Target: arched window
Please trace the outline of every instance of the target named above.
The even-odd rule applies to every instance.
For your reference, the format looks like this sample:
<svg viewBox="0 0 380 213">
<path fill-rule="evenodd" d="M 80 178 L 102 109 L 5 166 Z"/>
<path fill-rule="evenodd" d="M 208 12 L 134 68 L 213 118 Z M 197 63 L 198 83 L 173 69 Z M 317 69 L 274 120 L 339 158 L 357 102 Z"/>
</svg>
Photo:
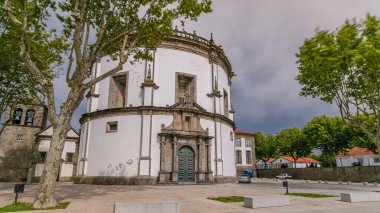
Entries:
<svg viewBox="0 0 380 213">
<path fill-rule="evenodd" d="M 13 115 L 13 119 L 12 123 L 15 124 L 21 124 L 22 114 L 23 116 L 23 110 L 21 108 L 17 108 L 14 112 Z"/>
<path fill-rule="evenodd" d="M 27 111 L 25 121 L 25 125 L 30 126 L 34 125 L 33 124 L 34 119 L 35 111 L 30 109 L 30 110 Z"/>
</svg>

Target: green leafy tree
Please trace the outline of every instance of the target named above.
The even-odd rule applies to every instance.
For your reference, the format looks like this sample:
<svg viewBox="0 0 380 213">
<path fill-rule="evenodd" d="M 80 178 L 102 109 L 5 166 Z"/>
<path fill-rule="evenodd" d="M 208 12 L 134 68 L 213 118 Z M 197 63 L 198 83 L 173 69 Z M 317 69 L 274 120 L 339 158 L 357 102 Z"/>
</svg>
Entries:
<svg viewBox="0 0 380 213">
<path fill-rule="evenodd" d="M 257 132 L 259 133 L 256 133 L 255 142 L 256 140 L 256 154 L 257 158 L 263 160 L 265 164 L 265 169 L 267 169 L 267 163 L 270 158 L 275 157 L 278 153 L 278 146 L 275 135 L 269 134 L 265 135 L 261 132 Z"/>
<path fill-rule="evenodd" d="M 0 64 L 0 115 L 1 124 L 0 133 L 11 120 L 11 116 L 5 116 L 6 109 L 13 109 L 18 104 L 25 104 L 36 103 L 43 98 L 43 93 L 32 74 L 26 71 L 25 65 L 22 61 L 19 54 L 20 50 L 20 37 L 13 27 L 6 28 L 0 27 L 0 53 L 1 57 Z M 58 60 L 61 59 L 60 52 L 48 52 L 42 55 L 44 63 L 40 63 L 36 64 L 40 69 L 44 70 L 50 66 L 55 66 L 51 63 L 59 63 L 63 62 Z M 41 51 L 42 52 L 46 51 L 46 46 L 35 46 L 36 51 L 31 54 L 33 58 L 38 58 L 37 54 Z M 33 38 L 38 41 L 40 38 Z"/>
<path fill-rule="evenodd" d="M 20 58 L 25 65 L 27 70 L 34 78 L 46 97 L 48 110 L 48 116 L 53 128 L 52 140 L 33 206 L 37 208 L 45 208 L 55 206 L 56 202 L 54 197 L 55 185 L 55 180 L 58 173 L 60 159 L 66 138 L 66 134 L 70 129 L 70 122 L 75 111 L 83 99 L 86 93 L 91 93 L 94 85 L 123 69 L 130 63 L 143 59 L 152 59 L 151 55 L 142 47 L 153 48 L 159 44 L 163 38 L 171 36 L 173 32 L 173 20 L 196 20 L 202 13 L 211 11 L 211 0 L 198 1 L 198 0 L 113 0 L 108 1 L 96 0 L 71 0 L 67 1 L 51 0 L 0 0 L 0 5 L 3 10 L 1 14 L 4 23 L 11 23 L 6 28 L 11 26 L 15 28 L 19 37 Z M 60 70 L 52 65 L 43 69 L 45 64 L 51 65 L 57 63 L 46 63 L 45 54 L 59 52 L 69 46 L 67 54 L 68 66 L 65 72 L 68 91 L 66 99 L 57 107 L 56 99 L 54 91 L 57 89 L 52 79 Z M 91 70 L 94 63 L 102 57 L 109 54 L 118 64 L 98 77 L 90 78 L 88 74 Z M 46 27 L 49 22 L 57 22 L 57 30 Z M 45 48 L 47 51 L 40 51 L 39 48 Z M 63 60 L 63 56 L 56 61 Z"/>
<path fill-rule="evenodd" d="M 349 130 L 353 138 L 351 144 L 350 143 L 351 148 L 355 147 L 359 147 L 366 148 L 376 153 L 377 152 L 377 148 L 376 145 L 368 136 L 363 130 L 354 127 L 350 127 Z"/>
<path fill-rule="evenodd" d="M 303 132 L 309 143 L 311 147 L 319 149 L 322 151 L 322 156 L 328 164 L 332 167 L 335 161 L 335 156 L 341 152 L 344 151 L 350 147 L 353 140 L 352 132 L 350 130 L 343 122 L 341 118 L 337 117 L 329 117 L 324 115 L 315 117 L 309 122 L 306 125 L 303 129 Z"/>
<path fill-rule="evenodd" d="M 286 155 L 288 155 L 292 157 L 295 163 L 295 168 L 296 166 L 296 162 L 299 158 L 304 157 L 311 153 L 312 148 L 311 147 L 303 133 L 301 129 L 294 127 L 296 128 L 285 129 L 281 130 L 281 132 L 276 136 L 276 140 L 277 140 L 280 147 L 281 152 Z"/>
<path fill-rule="evenodd" d="M 353 20 L 347 20 L 344 25 L 334 31 L 318 30 L 314 36 L 305 40 L 304 44 L 300 47 L 298 55 L 299 73 L 297 78 L 302 87 L 300 95 L 305 96 L 317 97 L 326 102 L 330 103 L 335 102 L 339 109 L 343 120 L 347 124 L 362 129 L 375 144 L 380 155 L 380 75 L 379 71 L 380 61 L 380 20 L 374 16 L 368 15 L 366 19 L 360 22 Z"/>
</svg>

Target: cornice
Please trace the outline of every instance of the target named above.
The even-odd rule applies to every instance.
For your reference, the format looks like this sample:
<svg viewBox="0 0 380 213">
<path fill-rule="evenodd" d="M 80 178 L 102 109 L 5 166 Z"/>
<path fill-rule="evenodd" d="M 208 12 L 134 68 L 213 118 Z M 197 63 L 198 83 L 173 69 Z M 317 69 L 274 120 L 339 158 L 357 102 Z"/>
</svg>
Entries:
<svg viewBox="0 0 380 213">
<path fill-rule="evenodd" d="M 152 106 L 140 106 L 138 107 L 133 107 L 115 108 L 100 110 L 94 112 L 83 114 L 80 120 L 81 125 L 85 122 L 93 120 L 100 118 L 116 116 L 129 115 L 172 115 L 177 112 L 179 113 L 184 112 L 191 113 L 195 113 L 200 115 L 204 118 L 211 120 L 221 121 L 226 123 L 230 125 L 235 130 L 235 122 L 223 115 L 211 113 L 210 112 L 202 111 L 198 109 L 184 108 L 158 107 Z"/>
<path fill-rule="evenodd" d="M 164 48 L 180 50 L 196 54 L 209 59 L 210 63 L 214 63 L 220 65 L 226 72 L 228 77 L 231 78 L 235 75 L 232 71 L 231 65 L 221 46 L 217 46 L 214 42 L 212 38 L 209 40 L 197 35 L 195 32 L 193 34 L 183 31 L 174 30 L 174 35 L 171 37 L 165 39 L 158 47 L 160 48 Z"/>
</svg>

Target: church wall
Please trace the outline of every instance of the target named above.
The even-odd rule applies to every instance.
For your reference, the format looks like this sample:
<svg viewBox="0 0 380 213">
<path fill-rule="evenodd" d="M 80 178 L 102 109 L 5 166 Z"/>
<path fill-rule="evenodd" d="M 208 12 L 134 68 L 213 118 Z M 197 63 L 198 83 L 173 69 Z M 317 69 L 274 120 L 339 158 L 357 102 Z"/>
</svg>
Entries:
<svg viewBox="0 0 380 213">
<path fill-rule="evenodd" d="M 205 129 L 208 128 L 209 130 L 209 135 L 213 137 L 214 137 L 215 133 L 214 129 L 214 121 L 203 119 L 201 119 L 200 122 L 201 126 Z M 211 151 L 211 169 L 214 173 L 212 174 L 215 175 L 215 156 L 215 138 L 214 138 L 212 139 L 211 140 L 211 147 L 210 145 Z"/>
<path fill-rule="evenodd" d="M 145 61 L 141 61 L 139 62 L 135 62 L 132 66 L 129 62 L 124 64 L 123 69 L 118 73 L 128 73 L 127 96 L 127 101 L 126 106 L 140 106 L 142 102 L 141 88 L 140 87 L 144 79 L 145 69 Z M 106 79 L 98 83 L 95 87 L 94 94 L 99 94 L 99 98 L 92 98 L 92 105 L 91 110 L 93 111 L 100 110 L 108 108 L 109 88 L 110 82 L 110 78 L 106 78 Z M 107 72 L 117 66 L 118 61 L 114 61 L 108 57 L 103 57 L 100 62 L 97 71 L 97 75 L 101 75 Z"/>
<path fill-rule="evenodd" d="M 84 160 L 87 156 L 87 152 L 85 155 L 85 146 L 86 146 L 88 142 L 87 138 L 88 132 L 88 128 L 87 128 L 89 123 L 85 123 L 81 125 L 81 130 L 79 147 L 78 158 L 77 175 L 82 175 L 84 170 Z"/>
<path fill-rule="evenodd" d="M 175 94 L 176 72 L 184 73 L 194 75 L 196 76 L 196 102 L 209 112 L 212 112 L 212 106 L 210 100 L 206 93 L 210 93 L 212 88 L 211 83 L 211 73 L 208 59 L 195 54 L 182 51 L 173 50 L 173 49 L 158 48 L 156 52 L 155 77 L 155 82 L 159 87 L 155 94 L 155 106 L 160 106 L 173 105 L 175 102 Z"/>
<path fill-rule="evenodd" d="M 63 177 L 72 177 L 73 175 L 73 168 L 74 166 L 72 162 L 66 162 L 66 153 L 75 153 L 75 142 L 67 141 L 66 140 L 65 144 L 61 157 L 62 161 L 63 159 L 62 165 L 60 169 L 60 176 Z M 38 152 L 48 152 L 50 147 L 50 140 L 48 140 L 44 139 L 39 142 L 38 147 Z M 44 163 L 37 163 L 35 168 L 34 175 L 34 176 L 39 177 L 41 176 L 44 167 Z"/>
<path fill-rule="evenodd" d="M 221 124 L 222 145 L 223 166 L 223 176 L 235 176 L 236 174 L 235 164 L 234 157 L 234 143 L 233 138 L 231 141 L 231 136 L 230 134 L 233 129 L 225 124 Z"/>
<path fill-rule="evenodd" d="M 155 115 L 157 116 L 153 116 L 152 125 L 152 130 L 151 157 L 151 176 L 157 176 L 160 169 L 160 143 L 158 135 L 161 131 L 161 125 L 163 124 L 166 126 L 170 125 L 173 120 L 172 116 L 167 116 Z"/>
<path fill-rule="evenodd" d="M 91 137 L 88 138 L 88 156 L 87 167 L 85 175 L 90 176 L 137 176 L 138 161 L 140 146 L 140 138 L 141 116 L 137 115 L 131 115 L 129 116 L 117 116 L 97 119 L 90 122 L 91 130 Z M 118 128 L 117 132 L 106 133 L 106 128 L 107 122 L 112 122 L 117 120 L 118 124 Z M 129 160 L 130 164 L 127 163 Z"/>
<path fill-rule="evenodd" d="M 138 106 L 142 105 L 142 94 L 141 83 L 143 83 L 145 74 L 145 66 L 146 66 L 145 62 L 141 61 L 142 62 L 137 62 L 133 65 L 129 64 L 124 65 L 126 70 L 128 70 L 128 83 L 127 87 L 128 93 L 127 98 L 127 102 L 126 106 L 130 106 L 130 105 L 134 106 Z"/>
<path fill-rule="evenodd" d="M 233 140 L 231 140 L 230 134 L 233 130 L 232 127 L 223 123 L 217 122 L 217 127 L 216 141 L 214 137 L 212 140 L 211 153 L 211 161 L 212 159 L 211 168 L 216 176 L 216 167 L 218 167 L 218 175 L 229 176 L 235 176 L 236 170 L 235 172 L 234 151 L 234 147 Z M 215 137 L 214 125 L 214 121 L 209 120 L 201 119 L 200 123 L 204 129 L 209 128 L 209 135 Z M 217 156 L 215 157 L 215 144 L 217 147 Z M 215 163 L 216 158 L 222 160 Z"/>
</svg>

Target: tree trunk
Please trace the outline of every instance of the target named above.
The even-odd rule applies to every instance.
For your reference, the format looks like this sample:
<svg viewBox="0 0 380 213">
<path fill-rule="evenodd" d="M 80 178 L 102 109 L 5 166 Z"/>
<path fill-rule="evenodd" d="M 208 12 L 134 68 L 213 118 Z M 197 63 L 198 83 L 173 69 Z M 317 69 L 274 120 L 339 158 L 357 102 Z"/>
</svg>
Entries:
<svg viewBox="0 0 380 213">
<path fill-rule="evenodd" d="M 380 158 L 380 138 L 376 138 L 374 141 L 376 146 L 377 146 L 377 153 L 379 156 Z"/>
<path fill-rule="evenodd" d="M 67 132 L 70 128 L 70 120 L 64 118 L 62 123 L 59 125 L 53 126 L 53 134 L 52 139 L 47 157 L 45 163 L 44 169 L 40 179 L 38 191 L 35 196 L 33 207 L 36 208 L 41 208 L 56 207 L 57 203 L 54 197 L 55 190 L 55 186 L 60 165 L 62 153 L 64 146 L 67 134 Z"/>
</svg>

